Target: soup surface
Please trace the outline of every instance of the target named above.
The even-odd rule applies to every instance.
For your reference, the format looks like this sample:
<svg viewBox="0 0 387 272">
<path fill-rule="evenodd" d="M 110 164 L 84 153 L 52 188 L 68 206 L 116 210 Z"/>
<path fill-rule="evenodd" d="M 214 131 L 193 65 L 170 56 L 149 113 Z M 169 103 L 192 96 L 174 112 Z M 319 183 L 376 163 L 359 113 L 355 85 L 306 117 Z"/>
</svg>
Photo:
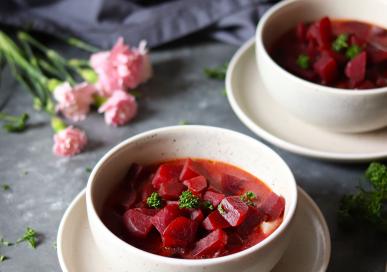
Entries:
<svg viewBox="0 0 387 272">
<path fill-rule="evenodd" d="M 335 20 L 331 21 L 327 16 L 318 21 L 310 23 L 306 23 L 302 22 L 278 39 L 274 44 L 269 53 L 275 61 L 286 70 L 295 75 L 312 82 L 333 87 L 348 89 L 367 89 L 387 86 L 387 30 L 377 26 L 357 21 Z"/>
<path fill-rule="evenodd" d="M 104 205 L 101 218 L 105 225 L 117 236 L 128 243 L 140 249 L 163 256 L 188 259 L 211 258 L 223 256 L 241 251 L 258 243 L 267 237 L 282 223 L 285 203 L 284 198 L 272 192 L 268 186 L 252 175 L 234 166 L 220 162 L 200 159 L 180 159 L 147 166 L 133 164 L 125 178 L 113 192 Z"/>
</svg>

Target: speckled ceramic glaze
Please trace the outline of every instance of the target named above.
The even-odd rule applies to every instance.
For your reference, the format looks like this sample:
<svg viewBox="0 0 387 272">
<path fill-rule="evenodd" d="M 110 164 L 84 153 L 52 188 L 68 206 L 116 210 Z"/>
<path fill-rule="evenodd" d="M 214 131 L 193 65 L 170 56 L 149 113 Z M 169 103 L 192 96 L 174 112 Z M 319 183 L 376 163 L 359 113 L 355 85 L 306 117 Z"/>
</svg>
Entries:
<svg viewBox="0 0 387 272">
<path fill-rule="evenodd" d="M 362 132 L 374 130 L 387 126 L 387 87 L 365 90 L 347 90 L 328 87 L 309 82 L 293 75 L 282 68 L 274 62 L 268 54 L 267 50 L 277 38 L 301 21 L 313 21 L 325 16 L 336 18 L 358 20 L 381 26 L 387 29 L 387 0 L 369 0 L 365 1 L 355 0 L 287 0 L 278 4 L 268 11 L 261 19 L 257 29 L 256 38 L 257 65 L 263 82 L 272 97 L 291 113 L 300 119 L 315 125 L 331 130 L 343 132 Z"/>
<path fill-rule="evenodd" d="M 201 271 L 212 272 L 246 272 L 269 271 L 278 262 L 288 245 L 291 238 L 293 218 L 297 201 L 297 188 L 293 175 L 284 161 L 272 150 L 258 141 L 247 136 L 228 130 L 218 128 L 202 126 L 178 126 L 158 129 L 143 133 L 128 139 L 115 147 L 104 156 L 97 164 L 90 176 L 86 191 L 86 201 L 88 218 L 92 235 L 101 254 L 112 267 L 112 271 L 119 272 L 197 272 Z M 201 158 L 221 161 L 235 165 L 255 175 L 265 182 L 274 192 L 283 196 L 286 202 L 283 223 L 267 238 L 259 244 L 238 253 L 218 258 L 199 260 L 187 260 L 163 257 L 140 250 L 122 241 L 106 228 L 99 217 L 104 202 L 112 190 L 121 180 L 132 163 L 148 164 L 176 158 L 184 158 L 186 157 Z"/>
</svg>

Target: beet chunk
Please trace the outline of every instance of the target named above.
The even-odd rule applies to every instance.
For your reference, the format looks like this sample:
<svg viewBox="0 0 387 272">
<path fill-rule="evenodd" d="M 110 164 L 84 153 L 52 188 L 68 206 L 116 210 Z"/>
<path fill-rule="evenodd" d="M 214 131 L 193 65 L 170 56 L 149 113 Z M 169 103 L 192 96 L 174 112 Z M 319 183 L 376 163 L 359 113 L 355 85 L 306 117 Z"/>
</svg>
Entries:
<svg viewBox="0 0 387 272">
<path fill-rule="evenodd" d="M 362 52 L 346 64 L 345 73 L 346 75 L 350 80 L 356 84 L 359 83 L 365 79 L 366 69 L 367 56 L 366 52 Z"/>
<path fill-rule="evenodd" d="M 338 72 L 337 64 L 334 58 L 328 54 L 323 53 L 320 58 L 316 61 L 314 65 L 314 69 L 321 79 L 324 84 L 329 84 L 331 83 L 337 78 Z"/>
<path fill-rule="evenodd" d="M 124 224 L 127 230 L 133 235 L 137 237 L 143 238 L 147 236 L 150 231 L 151 231 L 153 226 L 151 222 L 151 219 L 153 215 L 152 213 L 157 212 L 156 210 L 141 208 L 134 208 L 136 209 L 131 209 L 124 213 L 123 218 Z"/>
<path fill-rule="evenodd" d="M 255 207 L 249 206 L 246 218 L 242 224 L 237 227 L 237 231 L 240 236 L 245 238 L 249 236 L 254 230 L 263 220 L 265 216 L 263 212 L 259 209 Z"/>
<path fill-rule="evenodd" d="M 199 176 L 186 180 L 183 181 L 183 184 L 188 187 L 189 190 L 194 193 L 200 193 L 205 189 L 207 188 L 207 181 L 205 177 L 203 176 Z"/>
<path fill-rule="evenodd" d="M 169 247 L 186 247 L 190 244 L 195 240 L 198 225 L 196 222 L 185 217 L 177 217 L 170 223 L 164 231 L 162 237 L 163 241 L 163 245 Z"/>
<path fill-rule="evenodd" d="M 181 166 L 179 165 L 175 165 L 164 164 L 160 165 L 152 180 L 152 183 L 153 187 L 159 189 L 161 184 L 172 179 L 177 179 L 179 176 L 181 172 Z"/>
<path fill-rule="evenodd" d="M 188 159 L 186 160 L 180 175 L 180 179 L 181 181 L 190 179 L 195 177 L 199 175 L 195 169 L 194 162 L 190 159 Z"/>
<path fill-rule="evenodd" d="M 203 199 L 206 201 L 208 201 L 216 208 L 219 204 L 225 197 L 225 195 L 223 194 L 211 191 L 206 191 L 203 196 Z"/>
<path fill-rule="evenodd" d="M 220 214 L 218 210 L 214 210 L 216 211 L 211 212 L 204 220 L 202 223 L 203 228 L 209 231 L 211 231 L 217 229 L 221 229 L 225 228 L 230 227 L 230 225 Z"/>
<path fill-rule="evenodd" d="M 164 182 L 160 184 L 159 191 L 158 191 L 161 197 L 168 200 L 174 200 L 178 199 L 181 194 L 185 189 L 185 186 L 176 179 L 175 178 Z"/>
<path fill-rule="evenodd" d="M 213 257 L 216 253 L 224 248 L 227 243 L 228 238 L 226 233 L 222 230 L 221 229 L 217 229 L 209 234 L 208 235 L 197 242 L 196 243 L 194 248 L 191 253 L 194 257 L 198 258 L 202 258 L 206 257 L 209 258 Z"/>
<path fill-rule="evenodd" d="M 246 182 L 244 180 L 234 176 L 226 174 L 223 174 L 221 178 L 221 184 L 223 191 L 225 194 L 234 195 L 240 195 L 242 194 L 244 190 L 244 186 L 242 185 Z"/>
<path fill-rule="evenodd" d="M 202 211 L 199 209 L 195 209 L 191 211 L 190 216 L 191 220 L 193 220 L 197 222 L 197 223 L 201 223 L 204 219 L 204 215 Z"/>
<path fill-rule="evenodd" d="M 283 214 L 285 206 L 285 199 L 281 196 L 276 195 L 278 194 L 272 193 L 264 200 L 264 201 L 259 208 L 265 213 L 268 219 L 269 222 L 278 218 Z"/>
<path fill-rule="evenodd" d="M 236 196 L 231 196 L 224 198 L 220 204 L 225 212 L 221 214 L 226 221 L 232 226 L 234 227 L 240 225 L 245 219 L 248 211 L 248 207 L 246 203 L 241 200 L 240 197 Z"/>
<path fill-rule="evenodd" d="M 171 222 L 180 215 L 180 211 L 178 205 L 174 204 L 171 204 L 166 206 L 157 213 L 156 215 L 151 218 L 151 222 L 159 232 L 162 235 L 164 231 L 169 224 Z"/>
<path fill-rule="evenodd" d="M 332 31 L 331 22 L 329 18 L 325 17 L 323 18 L 317 22 L 311 25 L 308 30 L 307 37 L 310 40 L 315 40 L 319 46 L 320 49 L 326 49 L 330 48 L 332 39 Z"/>
</svg>

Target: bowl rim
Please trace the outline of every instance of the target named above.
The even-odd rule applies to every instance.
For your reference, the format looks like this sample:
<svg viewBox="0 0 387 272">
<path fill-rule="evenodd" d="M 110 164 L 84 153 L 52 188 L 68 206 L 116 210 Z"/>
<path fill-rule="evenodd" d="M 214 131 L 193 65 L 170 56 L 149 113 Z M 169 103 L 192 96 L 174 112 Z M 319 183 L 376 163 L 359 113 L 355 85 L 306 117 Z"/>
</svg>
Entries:
<svg viewBox="0 0 387 272">
<path fill-rule="evenodd" d="M 134 254 L 140 254 L 145 258 L 151 259 L 152 261 L 170 265 L 191 266 L 199 266 L 214 265 L 227 262 L 232 262 L 262 249 L 278 239 L 285 230 L 291 227 L 294 217 L 298 200 L 298 196 L 297 185 L 293 173 L 288 165 L 276 152 L 266 145 L 259 141 L 251 137 L 238 132 L 223 128 L 201 125 L 180 125 L 178 126 L 171 126 L 154 129 L 135 135 L 123 141 L 112 148 L 100 159 L 93 169 L 89 177 L 86 189 L 86 199 L 87 213 L 88 217 L 93 216 L 99 225 L 112 242 L 116 245 Z M 129 144 L 155 134 L 172 132 L 182 130 L 182 129 L 201 130 L 211 130 L 225 133 L 251 143 L 258 144 L 263 151 L 271 153 L 274 159 L 280 162 L 289 176 L 288 183 L 290 183 L 290 194 L 294 202 L 289 203 L 289 209 L 288 213 L 278 228 L 262 241 L 255 245 L 242 251 L 221 257 L 204 259 L 182 259 L 167 257 L 151 253 L 133 246 L 119 238 L 107 228 L 96 211 L 92 197 L 93 184 L 96 176 L 100 168 L 111 158 L 118 152 Z"/>
<path fill-rule="evenodd" d="M 274 14 L 283 9 L 285 9 L 290 5 L 296 2 L 302 2 L 306 0 L 285 0 L 278 3 L 271 7 L 261 18 L 258 23 L 256 32 L 255 36 L 257 51 L 257 56 L 262 53 L 264 58 L 268 59 L 269 63 L 275 70 L 275 72 L 281 73 L 285 76 L 290 80 L 297 82 L 312 91 L 316 91 L 320 93 L 323 91 L 327 93 L 335 95 L 352 96 L 368 96 L 382 94 L 387 93 L 387 87 L 382 87 L 367 89 L 348 89 L 331 87 L 308 81 L 289 72 L 278 64 L 272 59 L 263 43 L 263 32 L 268 22 Z M 381 26 L 385 29 L 387 29 L 387 26 Z M 378 1 L 380 0 L 373 0 Z"/>
</svg>

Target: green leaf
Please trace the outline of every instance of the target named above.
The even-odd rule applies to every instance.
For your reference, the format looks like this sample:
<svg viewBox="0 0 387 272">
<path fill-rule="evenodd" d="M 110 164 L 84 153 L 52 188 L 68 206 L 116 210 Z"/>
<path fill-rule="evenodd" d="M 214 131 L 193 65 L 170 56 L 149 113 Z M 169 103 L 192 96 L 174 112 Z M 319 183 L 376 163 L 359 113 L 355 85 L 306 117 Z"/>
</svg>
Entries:
<svg viewBox="0 0 387 272">
<path fill-rule="evenodd" d="M 225 215 L 226 213 L 226 212 L 222 205 L 220 203 L 217 208 L 219 212 L 221 215 Z"/>
<path fill-rule="evenodd" d="M 12 188 L 7 184 L 2 184 L 1 186 L 3 190 L 4 191 L 8 191 Z"/>
<path fill-rule="evenodd" d="M 27 242 L 31 247 L 31 248 L 35 249 L 37 245 L 37 234 L 35 230 L 29 227 L 28 226 L 24 234 L 21 238 L 16 241 L 16 243 Z"/>
<path fill-rule="evenodd" d="M 199 208 L 200 204 L 200 199 L 191 192 L 192 191 L 187 190 L 183 192 L 182 193 L 179 198 L 179 208 Z"/>
<path fill-rule="evenodd" d="M 92 168 L 90 167 L 86 167 L 85 170 L 87 173 L 91 173 L 92 172 Z"/>
<path fill-rule="evenodd" d="M 343 49 L 348 47 L 348 42 L 347 44 L 348 39 L 348 35 L 346 34 L 340 34 L 335 40 L 332 44 L 332 49 L 337 52 L 341 51 Z"/>
<path fill-rule="evenodd" d="M 214 208 L 213 204 L 209 201 L 204 201 L 203 204 L 202 204 L 205 209 L 209 209 L 211 211 L 215 210 L 214 209 Z"/>
<path fill-rule="evenodd" d="M 0 262 L 3 262 L 8 259 L 8 257 L 3 255 L 0 255 Z"/>
<path fill-rule="evenodd" d="M 4 239 L 5 238 L 0 238 L 0 244 L 4 246 L 11 246 L 14 244 L 10 242 Z"/>
<path fill-rule="evenodd" d="M 362 48 L 356 45 L 353 45 L 349 47 L 348 48 L 346 52 L 346 57 L 350 59 L 352 59 L 362 52 Z"/>
<path fill-rule="evenodd" d="M 5 122 L 4 126 L 3 124 L 3 129 L 10 133 L 15 132 L 21 132 L 25 130 L 27 126 L 27 122 L 29 118 L 29 116 L 26 112 L 18 116 L 16 115 L 11 115 L 3 113 L 0 113 L 0 120 L 6 121 Z"/>
<path fill-rule="evenodd" d="M 310 66 L 310 60 L 309 56 L 304 54 L 300 54 L 297 59 L 297 64 L 300 68 L 304 69 L 308 69 Z"/>
<path fill-rule="evenodd" d="M 225 80 L 226 75 L 228 67 L 228 63 L 226 63 L 224 64 L 216 67 L 210 68 L 206 68 L 204 69 L 204 73 L 208 78 L 213 79 L 221 80 Z"/>
<path fill-rule="evenodd" d="M 162 204 L 162 199 L 160 195 L 156 192 L 153 192 L 147 199 L 147 205 L 151 208 L 161 208 Z"/>
<path fill-rule="evenodd" d="M 67 39 L 66 38 L 67 43 L 72 46 L 76 47 L 85 51 L 92 53 L 98 52 L 99 50 L 98 48 L 87 43 L 77 38 L 71 37 Z"/>
</svg>

